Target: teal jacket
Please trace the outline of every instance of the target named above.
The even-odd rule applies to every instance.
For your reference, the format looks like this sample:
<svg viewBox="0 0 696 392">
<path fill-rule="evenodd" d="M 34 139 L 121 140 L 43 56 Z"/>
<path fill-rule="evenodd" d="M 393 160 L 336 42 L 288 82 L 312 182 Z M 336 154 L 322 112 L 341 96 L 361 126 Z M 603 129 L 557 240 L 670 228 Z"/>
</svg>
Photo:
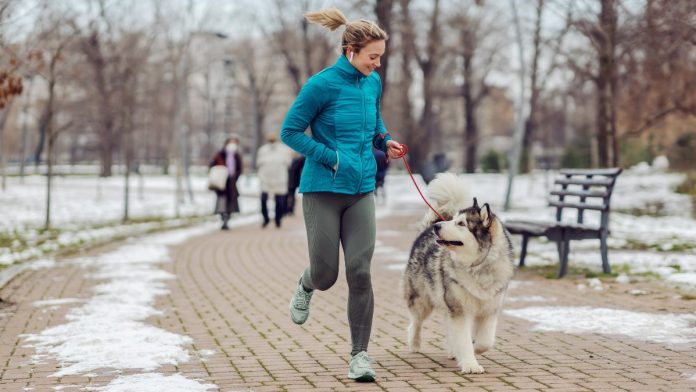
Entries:
<svg viewBox="0 0 696 392">
<path fill-rule="evenodd" d="M 299 191 L 303 193 L 312 192 L 328 192 L 346 194 L 360 194 L 374 191 L 376 167 L 372 146 L 386 152 L 386 142 L 391 138 L 384 125 L 380 115 L 381 81 L 376 71 L 366 77 L 349 63 L 343 54 L 334 65 L 323 70 L 309 79 L 303 87 L 286 116 L 281 131 L 281 140 L 293 149 L 307 157 L 300 181 Z M 312 135 L 308 137 L 305 133 L 307 126 L 311 126 Z"/>
</svg>

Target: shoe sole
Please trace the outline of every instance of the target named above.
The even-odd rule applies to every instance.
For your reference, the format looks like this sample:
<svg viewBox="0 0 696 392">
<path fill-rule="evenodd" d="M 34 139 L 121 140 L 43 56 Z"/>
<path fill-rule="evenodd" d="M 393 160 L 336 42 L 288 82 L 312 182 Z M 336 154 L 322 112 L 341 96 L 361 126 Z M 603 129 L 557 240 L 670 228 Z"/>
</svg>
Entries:
<svg viewBox="0 0 696 392">
<path fill-rule="evenodd" d="M 360 376 L 353 375 L 349 374 L 348 377 L 358 382 L 374 382 L 375 380 L 375 376 L 370 374 L 364 374 Z"/>
<path fill-rule="evenodd" d="M 304 320 L 298 321 L 294 318 L 292 310 L 293 310 L 292 301 L 291 302 L 289 306 L 290 316 L 290 317 L 294 324 L 301 325 L 305 323 L 308 318 L 308 314 L 307 316 Z"/>
</svg>

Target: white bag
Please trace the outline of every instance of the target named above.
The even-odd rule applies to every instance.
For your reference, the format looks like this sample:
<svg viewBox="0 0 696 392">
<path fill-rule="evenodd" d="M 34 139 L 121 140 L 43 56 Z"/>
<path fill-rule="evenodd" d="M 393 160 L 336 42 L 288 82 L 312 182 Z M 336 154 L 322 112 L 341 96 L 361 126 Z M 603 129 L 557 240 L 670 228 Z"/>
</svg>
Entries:
<svg viewBox="0 0 696 392">
<path fill-rule="evenodd" d="M 227 178 L 229 173 L 227 167 L 224 165 L 215 165 L 210 168 L 208 175 L 208 189 L 211 190 L 224 191 L 226 187 Z"/>
</svg>

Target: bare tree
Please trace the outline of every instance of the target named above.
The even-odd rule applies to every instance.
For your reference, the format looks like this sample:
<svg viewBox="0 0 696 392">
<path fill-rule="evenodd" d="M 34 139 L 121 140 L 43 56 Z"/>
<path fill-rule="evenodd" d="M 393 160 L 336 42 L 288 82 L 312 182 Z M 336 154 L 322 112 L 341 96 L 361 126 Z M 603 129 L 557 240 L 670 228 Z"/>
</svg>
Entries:
<svg viewBox="0 0 696 392">
<path fill-rule="evenodd" d="M 462 98 L 465 122 L 463 135 L 464 155 L 464 168 L 467 173 L 472 173 L 476 171 L 479 141 L 479 126 L 477 118 L 477 111 L 491 90 L 487 80 L 491 72 L 495 69 L 497 59 L 505 42 L 499 38 L 504 36 L 497 28 L 492 20 L 488 20 L 485 15 L 471 15 L 466 7 L 462 7 L 461 11 L 451 20 L 451 24 L 459 36 L 458 44 L 454 51 L 459 58 L 461 65 L 461 78 L 462 82 L 458 92 Z"/>
<path fill-rule="evenodd" d="M 409 46 L 408 50 L 419 67 L 422 74 L 422 93 L 423 107 L 418 123 L 419 127 L 413 129 L 406 135 L 406 142 L 410 147 L 410 158 L 416 171 L 422 171 L 431 147 L 430 140 L 440 137 L 438 118 L 434 108 L 436 99 L 435 79 L 441 62 L 442 41 L 441 32 L 440 0 L 434 0 L 431 13 L 428 18 L 428 28 L 425 38 L 424 48 L 420 48 L 418 44 L 418 29 L 411 15 L 411 0 L 400 0 L 403 28 L 402 38 L 404 46 Z"/>
<path fill-rule="evenodd" d="M 305 81 L 315 72 L 329 65 L 335 46 L 322 31 L 311 32 L 309 24 L 304 17 L 304 13 L 318 8 L 319 4 L 314 0 L 302 0 L 298 2 L 292 2 L 293 7 L 284 0 L 275 0 L 274 20 L 276 24 L 275 29 L 264 29 L 262 24 L 258 24 L 264 33 L 273 44 L 285 63 L 286 71 L 292 80 L 294 92 L 298 94 Z M 301 29 L 298 35 L 297 28 Z"/>
<path fill-rule="evenodd" d="M 647 0 L 644 13 L 630 34 L 638 40 L 635 51 L 627 53 L 622 62 L 627 71 L 621 81 L 624 86 L 620 89 L 619 108 L 623 115 L 626 131 L 622 133 L 622 138 L 640 136 L 647 131 L 665 122 L 670 117 L 679 117 L 692 118 L 696 116 L 696 79 L 693 75 L 696 71 L 696 63 L 691 56 L 696 40 L 696 26 L 687 22 L 696 16 L 696 3 L 686 0 Z"/>
<path fill-rule="evenodd" d="M 616 116 L 617 68 L 617 41 L 618 13 L 616 0 L 600 0 L 600 12 L 589 17 L 571 20 L 571 25 L 589 41 L 594 52 L 591 63 L 580 64 L 577 60 L 578 55 L 566 54 L 566 63 L 578 76 L 592 81 L 596 90 L 596 133 L 598 165 L 602 167 L 619 165 L 619 157 Z"/>
<path fill-rule="evenodd" d="M 390 34 L 392 29 L 392 19 L 394 0 L 375 0 L 375 12 L 377 19 L 377 24 Z M 381 62 L 381 66 L 377 70 L 378 73 L 382 81 L 382 97 L 385 97 L 389 86 L 388 82 L 388 70 L 390 61 L 390 52 L 391 44 L 389 39 L 385 43 L 385 56 L 382 57 Z"/>
<path fill-rule="evenodd" d="M 251 108 L 253 128 L 252 159 L 251 167 L 256 167 L 257 151 L 263 141 L 265 130 L 265 120 L 270 100 L 275 88 L 276 83 L 275 76 L 272 71 L 272 63 L 263 58 L 264 54 L 256 48 L 252 42 L 247 41 L 240 44 L 238 52 L 241 65 L 245 74 L 245 80 L 242 85 L 243 90 L 248 93 L 251 98 Z"/>
<path fill-rule="evenodd" d="M 47 142 L 46 160 L 47 166 L 47 172 L 46 203 L 44 229 L 49 230 L 51 223 L 51 199 L 53 174 L 52 170 L 55 144 L 59 135 L 71 126 L 71 122 L 67 121 L 63 124 L 56 124 L 57 94 L 57 83 L 62 76 L 59 70 L 59 64 L 64 61 L 64 54 L 68 45 L 74 40 L 74 34 L 64 31 L 64 26 L 69 26 L 73 23 L 65 16 L 47 10 L 47 16 L 50 27 L 39 34 L 38 38 L 44 45 L 43 52 L 44 64 L 38 75 L 47 81 L 47 99 L 39 120 L 39 129 L 41 137 L 40 147 L 43 147 L 43 140 Z M 37 149 L 36 155 L 40 158 L 41 150 Z"/>
</svg>

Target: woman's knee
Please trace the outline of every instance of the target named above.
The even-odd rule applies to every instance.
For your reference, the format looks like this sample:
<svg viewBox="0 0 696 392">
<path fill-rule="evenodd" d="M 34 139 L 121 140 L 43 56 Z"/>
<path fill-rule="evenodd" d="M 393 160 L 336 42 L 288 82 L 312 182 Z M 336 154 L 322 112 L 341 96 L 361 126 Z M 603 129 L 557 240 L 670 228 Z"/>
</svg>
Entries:
<svg viewBox="0 0 696 392">
<path fill-rule="evenodd" d="M 312 284 L 314 288 L 320 291 L 323 291 L 327 290 L 333 286 L 337 280 L 338 275 L 338 271 L 326 272 L 328 271 L 319 271 L 315 269 L 312 269 L 311 274 Z"/>
<path fill-rule="evenodd" d="M 346 276 L 349 288 L 354 289 L 366 289 L 371 287 L 371 276 L 368 263 L 368 266 L 364 266 L 353 268 L 348 268 L 346 272 Z"/>
</svg>

